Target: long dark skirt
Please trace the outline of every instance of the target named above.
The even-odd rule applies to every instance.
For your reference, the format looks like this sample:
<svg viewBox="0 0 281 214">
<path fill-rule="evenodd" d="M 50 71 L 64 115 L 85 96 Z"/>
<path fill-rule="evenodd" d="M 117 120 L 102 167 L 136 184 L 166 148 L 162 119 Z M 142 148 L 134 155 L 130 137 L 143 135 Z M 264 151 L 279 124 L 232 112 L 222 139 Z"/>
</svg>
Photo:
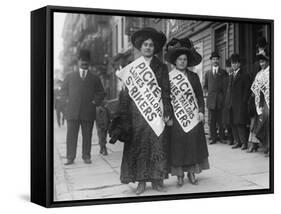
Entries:
<svg viewBox="0 0 281 214">
<path fill-rule="evenodd" d="M 202 163 L 206 163 L 209 155 L 205 136 L 204 131 L 203 123 L 198 123 L 190 132 L 186 133 L 184 132 L 175 118 L 173 118 L 174 123 L 170 130 L 170 151 L 169 155 L 170 163 L 172 167 L 189 167 L 193 165 L 197 165 Z"/>
<path fill-rule="evenodd" d="M 121 174 L 120 179 L 122 183 L 127 183 L 139 181 L 151 181 L 157 179 L 157 180 L 167 178 L 168 170 L 167 162 L 168 164 L 167 155 L 168 143 L 166 129 L 158 138 L 149 125 L 142 116 L 133 102 L 131 102 L 130 110 L 132 117 L 133 136 L 131 142 L 125 143 L 123 153 L 121 168 Z"/>
</svg>

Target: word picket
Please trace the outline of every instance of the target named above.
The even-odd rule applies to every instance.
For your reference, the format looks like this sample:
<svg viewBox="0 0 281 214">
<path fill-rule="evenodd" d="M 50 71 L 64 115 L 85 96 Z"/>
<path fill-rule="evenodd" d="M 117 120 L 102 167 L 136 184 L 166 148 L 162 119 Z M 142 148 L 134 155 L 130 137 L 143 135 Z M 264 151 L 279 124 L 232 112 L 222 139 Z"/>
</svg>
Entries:
<svg viewBox="0 0 281 214">
<path fill-rule="evenodd" d="M 133 62 L 122 69 L 116 72 L 116 75 L 123 81 L 127 88 L 130 96 L 136 105 L 138 109 L 142 115 L 158 137 L 160 136 L 164 129 L 165 125 L 163 118 L 163 104 L 161 98 L 161 89 L 158 84 L 155 76 L 148 64 L 142 56 Z"/>
<path fill-rule="evenodd" d="M 174 112 L 174 114 L 177 120 L 182 128 L 186 133 L 193 129 L 199 122 L 199 118 L 198 120 L 199 114 L 198 116 L 199 112 L 197 101 L 192 87 L 187 77 L 181 72 L 175 69 L 169 73 L 169 77 L 171 90 L 171 100 Z"/>
</svg>

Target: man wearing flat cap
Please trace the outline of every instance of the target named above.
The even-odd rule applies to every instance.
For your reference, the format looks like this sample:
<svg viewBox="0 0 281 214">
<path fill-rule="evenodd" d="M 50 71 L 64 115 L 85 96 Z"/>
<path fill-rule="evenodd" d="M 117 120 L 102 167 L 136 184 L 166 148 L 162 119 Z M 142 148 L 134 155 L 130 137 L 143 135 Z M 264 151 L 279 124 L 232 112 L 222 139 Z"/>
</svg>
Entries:
<svg viewBox="0 0 281 214">
<path fill-rule="evenodd" d="M 214 52 L 213 51 L 210 58 L 212 66 L 211 70 L 207 71 L 205 75 L 204 91 L 208 92 L 207 101 L 207 107 L 209 111 L 208 115 L 209 119 L 210 142 L 210 144 L 214 144 L 218 141 L 222 141 L 224 136 L 224 130 L 222 124 L 222 112 L 224 97 L 224 93 L 223 82 L 227 74 L 225 70 L 219 67 L 219 59 L 220 57 L 217 51 Z M 219 136 L 217 136 L 217 125 L 219 129 Z"/>
<path fill-rule="evenodd" d="M 247 107 L 247 104 L 250 92 L 250 76 L 245 70 L 240 67 L 240 58 L 238 54 L 235 53 L 230 56 L 231 65 L 233 72 L 230 78 L 225 99 L 225 107 L 229 110 L 230 122 L 232 130 L 233 137 L 236 144 L 231 148 L 235 149 L 241 147 L 242 151 L 248 148 L 247 141 L 248 141 L 247 136 L 247 131 L 246 126 L 249 122 Z"/>
<path fill-rule="evenodd" d="M 78 135 L 80 126 L 82 131 L 82 158 L 86 164 L 91 164 L 91 141 L 93 126 L 96 116 L 96 106 L 100 105 L 104 97 L 104 90 L 100 79 L 89 71 L 90 57 L 90 51 L 85 49 L 81 49 L 79 53 L 78 62 L 78 71 L 70 73 L 71 74 L 67 75 L 64 81 L 62 89 L 65 93 L 68 99 L 67 107 L 66 110 L 67 128 L 66 144 L 67 148 L 66 150 L 67 161 L 65 165 L 73 164 L 76 156 L 76 152 Z"/>
</svg>

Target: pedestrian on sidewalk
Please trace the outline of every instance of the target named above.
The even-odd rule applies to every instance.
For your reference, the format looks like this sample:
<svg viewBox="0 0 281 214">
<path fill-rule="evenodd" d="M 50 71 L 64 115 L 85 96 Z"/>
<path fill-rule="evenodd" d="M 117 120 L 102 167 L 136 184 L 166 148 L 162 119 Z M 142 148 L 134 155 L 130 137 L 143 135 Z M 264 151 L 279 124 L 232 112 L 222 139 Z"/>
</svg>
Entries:
<svg viewBox="0 0 281 214">
<path fill-rule="evenodd" d="M 256 107 L 255 99 L 255 95 L 252 91 L 251 93 L 248 102 L 248 112 L 250 119 L 250 132 L 248 141 L 249 147 L 248 153 L 257 152 L 258 148 L 262 146 L 260 141 L 256 136 L 257 127 L 259 123 L 258 119 L 259 119 L 257 114 Z M 256 43 L 257 51 L 256 56 L 261 55 L 268 56 L 268 44 L 265 38 L 260 36 L 257 40 L 257 45 Z M 262 70 L 261 67 L 259 60 L 257 59 L 254 64 L 253 69 L 251 73 L 251 85 L 254 83 L 257 73 Z"/>
<path fill-rule="evenodd" d="M 269 127 L 269 111 L 270 107 L 269 102 L 270 104 L 269 89 L 269 78 L 270 72 L 269 61 L 269 57 L 262 54 L 257 55 L 257 60 L 260 63 L 261 69 L 257 74 L 253 83 L 251 86 L 251 90 L 254 97 L 255 103 L 256 113 L 253 124 L 251 128 L 252 143 L 255 145 L 261 141 L 265 148 L 265 152 L 266 156 L 269 156 L 269 143 L 270 145 L 269 138 L 270 134 Z M 258 148 L 256 146 L 251 148 Z"/>
<path fill-rule="evenodd" d="M 176 67 L 170 72 L 171 92 L 171 98 L 173 105 L 174 113 L 172 117 L 173 123 L 170 132 L 169 161 L 170 160 L 171 173 L 173 176 L 177 176 L 177 184 L 180 188 L 184 183 L 184 174 L 186 171 L 190 184 L 197 185 L 198 181 L 195 177 L 195 173 L 199 173 L 203 170 L 209 169 L 208 155 L 208 151 L 204 129 L 204 111 L 205 107 L 202 87 L 198 75 L 187 68 L 198 65 L 201 61 L 202 57 L 195 49 L 191 41 L 187 38 L 179 40 L 179 41 L 174 48 L 168 49 L 167 56 L 167 61 Z M 181 102 L 187 104 L 193 103 L 196 108 L 192 106 L 187 107 L 187 109 L 196 109 L 190 118 L 195 120 L 193 127 L 187 128 L 187 124 L 181 121 L 185 118 L 184 109 L 180 110 L 178 103 Z M 177 85 L 177 80 L 181 79 L 181 84 Z M 190 121 L 188 118 L 187 123 Z M 171 91 L 177 91 L 174 93 Z M 179 115 L 184 115 L 184 116 L 177 116 Z M 174 76 L 171 75 L 173 72 Z"/>
<path fill-rule="evenodd" d="M 249 74 L 245 70 L 240 67 L 241 66 L 240 62 L 241 62 L 240 58 L 238 54 L 233 53 L 230 58 L 233 72 L 230 78 L 225 99 L 225 105 L 229 112 L 230 122 L 232 128 L 232 132 L 235 143 L 235 145 L 231 148 L 236 149 L 241 147 L 242 150 L 246 150 L 248 147 L 247 143 L 248 139 L 246 126 L 249 122 L 248 113 L 247 109 L 248 109 L 247 105 L 250 92 L 250 78 Z"/>
<path fill-rule="evenodd" d="M 107 102 L 105 101 L 103 101 L 100 106 L 97 107 L 96 118 L 97 132 L 99 140 L 100 150 L 100 154 L 104 155 L 104 156 L 108 155 L 107 149 L 106 147 L 107 139 L 107 135 L 110 122 L 110 115 L 109 110 L 107 107 Z"/>
<path fill-rule="evenodd" d="M 73 164 L 76 156 L 77 142 L 80 125 L 82 130 L 82 158 L 86 164 L 91 164 L 91 142 L 93 126 L 94 122 L 96 118 L 96 106 L 99 106 L 103 99 L 104 95 L 104 90 L 100 79 L 89 71 L 90 59 L 90 51 L 85 49 L 81 49 L 79 53 L 78 60 L 78 66 L 79 70 L 69 73 L 66 77 L 64 81 L 62 89 L 67 97 L 68 101 L 66 109 L 67 128 L 66 145 L 66 153 L 67 161 L 65 165 Z"/>
<path fill-rule="evenodd" d="M 125 93 L 121 96 L 120 107 L 122 110 L 122 114 L 130 114 L 130 123 L 132 126 L 132 136 L 130 142 L 124 144 L 123 156 L 121 166 L 121 174 L 120 176 L 121 182 L 127 184 L 133 182 L 138 182 L 136 193 L 137 195 L 141 194 L 145 191 L 147 182 L 152 182 L 152 188 L 159 192 L 163 191 L 163 181 L 168 175 L 167 143 L 166 128 L 158 137 L 150 126 L 140 111 L 126 88 Z M 165 122 L 167 122 L 171 116 L 172 110 L 170 102 L 170 92 L 168 72 L 167 66 L 160 61 L 155 55 L 161 51 L 166 41 L 166 36 L 161 32 L 159 32 L 153 28 L 143 28 L 132 35 L 131 40 L 133 45 L 147 62 L 155 75 L 157 84 L 161 89 L 161 99 L 163 102 L 163 117 Z M 149 102 L 147 97 L 143 98 Z M 144 87 L 148 87 L 145 84 Z"/>
<path fill-rule="evenodd" d="M 205 78 L 204 89 L 208 94 L 207 93 L 207 98 L 208 118 L 210 135 L 211 139 L 210 140 L 210 144 L 214 144 L 217 142 L 222 142 L 224 137 L 224 130 L 222 124 L 222 112 L 224 96 L 223 87 L 223 81 L 227 75 L 226 71 L 220 67 L 219 62 L 220 57 L 219 52 L 215 51 L 211 54 L 210 58 L 212 67 L 211 70 L 207 71 L 205 75 Z M 218 127 L 219 134 L 217 137 L 217 128 Z"/>
</svg>

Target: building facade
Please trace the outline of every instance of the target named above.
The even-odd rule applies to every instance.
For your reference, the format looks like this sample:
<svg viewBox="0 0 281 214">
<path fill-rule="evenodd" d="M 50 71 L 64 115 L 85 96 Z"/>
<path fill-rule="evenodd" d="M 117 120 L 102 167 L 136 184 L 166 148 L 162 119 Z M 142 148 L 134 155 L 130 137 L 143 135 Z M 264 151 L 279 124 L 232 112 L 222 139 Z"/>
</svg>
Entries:
<svg viewBox="0 0 281 214">
<path fill-rule="evenodd" d="M 136 31 L 144 27 L 152 27 L 165 33 L 168 41 L 174 38 L 189 38 L 193 43 L 196 49 L 202 56 L 202 62 L 198 65 L 190 69 L 199 75 L 201 83 L 204 84 L 204 77 L 206 72 L 211 69 L 211 63 L 210 58 L 212 51 L 218 51 L 220 55 L 220 64 L 224 69 L 226 60 L 234 52 L 240 54 L 242 61 L 242 66 L 249 72 L 253 72 L 255 56 L 257 51 L 256 46 L 257 38 L 262 36 L 266 38 L 269 43 L 270 34 L 269 26 L 252 23 L 232 22 L 220 22 L 196 20 L 166 19 L 125 16 L 109 16 L 78 14 L 67 14 L 64 25 L 62 36 L 64 40 L 64 49 L 62 54 L 63 70 L 64 74 L 68 73 L 77 69 L 77 53 L 82 48 L 88 48 L 91 52 L 92 59 L 91 60 L 92 72 L 96 73 L 101 79 L 107 94 L 107 99 L 112 99 L 117 98 L 122 85 L 114 73 L 119 69 L 121 69 L 138 57 L 138 52 L 132 45 L 130 39 L 132 34 Z M 158 54 L 158 57 L 164 61 L 164 50 Z"/>
</svg>

